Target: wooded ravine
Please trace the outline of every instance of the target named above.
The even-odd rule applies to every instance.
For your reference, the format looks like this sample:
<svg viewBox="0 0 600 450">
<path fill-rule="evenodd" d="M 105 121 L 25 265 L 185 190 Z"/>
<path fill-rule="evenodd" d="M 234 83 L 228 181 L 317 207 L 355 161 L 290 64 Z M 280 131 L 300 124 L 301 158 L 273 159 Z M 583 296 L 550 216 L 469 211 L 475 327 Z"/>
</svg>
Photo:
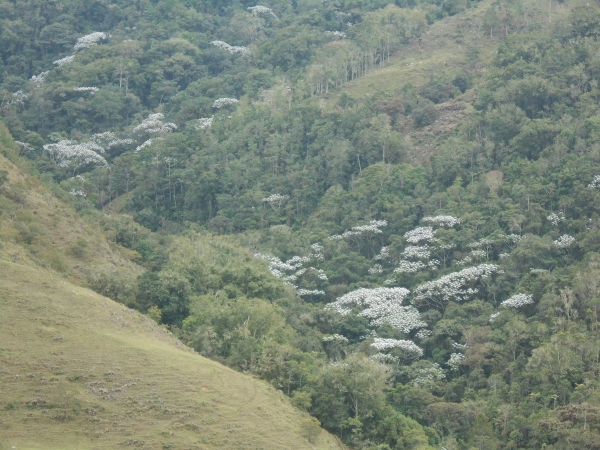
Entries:
<svg viewBox="0 0 600 450">
<path fill-rule="evenodd" d="M 600 449 L 600 7 L 597 2 L 540 0 L 272 0 L 263 2 L 207 0 L 0 0 L 0 195 L 0 260 L 30 267 L 113 300 L 152 319 L 151 326 L 205 357 L 269 384 L 299 410 L 293 436 L 317 448 L 388 449 Z M 247 441 L 204 441 L 209 448 L 267 445 L 252 433 Z M 32 399 L 0 399 L 0 411 L 28 410 Z M 203 443 L 187 437 L 162 448 L 192 448 Z M 18 429 L 19 422 L 0 416 L 0 432 Z M 163 436 L 194 428 L 187 425 L 163 431 Z M 0 362 L 17 361 L 0 347 Z"/>
</svg>

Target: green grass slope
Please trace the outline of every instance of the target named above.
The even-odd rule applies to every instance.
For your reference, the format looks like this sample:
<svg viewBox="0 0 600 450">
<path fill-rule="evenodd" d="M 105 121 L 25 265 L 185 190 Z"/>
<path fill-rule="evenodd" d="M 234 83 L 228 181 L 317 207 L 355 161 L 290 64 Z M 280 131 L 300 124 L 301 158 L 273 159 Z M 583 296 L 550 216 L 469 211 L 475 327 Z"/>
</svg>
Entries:
<svg viewBox="0 0 600 450">
<path fill-rule="evenodd" d="M 110 243 L 101 228 L 92 218 L 84 219 L 69 204 L 69 195 L 59 188 L 52 192 L 52 184 L 44 185 L 23 159 L 17 156 L 16 145 L 5 126 L 0 122 L 0 258 L 16 262 L 28 262 L 59 272 L 74 282 L 79 283 L 85 282 L 92 267 L 100 265 L 108 265 L 117 270 L 136 276 L 143 270 L 128 258 L 127 251 Z M 65 197 L 62 201 L 57 195 Z"/>
<path fill-rule="evenodd" d="M 292 407 L 287 398 L 266 383 L 236 372 L 194 353 L 145 316 L 81 286 L 92 268 L 107 265 L 134 278 L 143 270 L 127 258 L 127 250 L 111 243 L 92 217 L 84 219 L 70 206 L 68 196 L 62 200 L 53 193 L 51 185 L 44 185 L 28 166 L 16 156 L 13 139 L 0 123 L 0 449 L 102 449 L 106 448 L 191 449 L 206 448 L 257 449 L 331 449 L 340 448 L 336 438 L 323 431 L 316 420 Z"/>
<path fill-rule="evenodd" d="M 183 449 L 188 448 L 285 449 L 340 448 L 335 438 L 325 433 L 312 418 L 294 409 L 286 398 L 265 383 L 239 373 L 195 354 L 146 317 L 89 290 L 73 285 L 48 270 L 0 260 L 0 449 L 88 449 L 126 447 Z"/>
<path fill-rule="evenodd" d="M 475 111 L 472 104 L 476 97 L 480 80 L 487 72 L 489 66 L 506 36 L 528 28 L 533 30 L 547 28 L 550 19 L 548 3 L 535 0 L 524 0 L 519 10 L 520 17 L 512 17 L 512 26 L 496 27 L 496 34 L 490 35 L 485 16 L 494 9 L 500 17 L 506 12 L 494 0 L 485 0 L 459 14 L 434 22 L 419 39 L 414 39 L 395 54 L 387 66 L 369 73 L 348 83 L 329 97 L 328 102 L 334 105 L 341 93 L 347 93 L 357 99 L 367 99 L 383 95 L 392 99 L 403 86 L 410 83 L 420 92 L 434 78 L 442 74 L 467 73 L 471 80 L 471 88 L 465 93 L 445 102 L 436 105 L 438 114 L 436 122 L 421 128 L 415 128 L 411 117 L 398 117 L 398 129 L 408 140 L 408 156 L 411 163 L 423 164 L 438 150 L 442 142 L 450 136 L 455 129 L 465 123 Z M 556 3 L 552 8 L 552 23 L 564 18 L 574 8 L 587 2 L 581 0 L 574 0 L 567 3 Z"/>
</svg>

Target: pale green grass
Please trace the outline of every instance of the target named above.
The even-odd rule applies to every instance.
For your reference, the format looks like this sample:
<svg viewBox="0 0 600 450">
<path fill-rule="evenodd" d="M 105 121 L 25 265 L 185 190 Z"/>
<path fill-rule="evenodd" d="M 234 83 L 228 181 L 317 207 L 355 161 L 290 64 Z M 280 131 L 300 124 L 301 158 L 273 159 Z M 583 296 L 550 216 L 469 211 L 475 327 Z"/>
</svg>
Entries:
<svg viewBox="0 0 600 450">
<path fill-rule="evenodd" d="M 0 171 L 8 172 L 8 182 L 0 187 L 0 257 L 13 261 L 34 261 L 37 265 L 57 271 L 72 281 L 80 284 L 85 282 L 89 269 L 99 265 L 110 265 L 134 277 L 143 272 L 141 268 L 128 259 L 126 252 L 109 243 L 102 229 L 92 220 L 83 219 L 71 206 L 59 200 L 29 169 L 27 162 L 20 158 L 10 149 L 12 140 L 5 126 L 0 121 Z M 5 157 L 2 152 L 11 158 L 14 162 Z"/>
<path fill-rule="evenodd" d="M 335 438 L 322 431 L 311 418 L 293 408 L 285 396 L 263 382 L 236 372 L 193 353 L 157 325 L 142 315 L 86 289 L 74 286 L 47 270 L 0 260 L 0 449 L 99 449 L 120 447 L 145 448 L 285 449 L 340 448 Z"/>
<path fill-rule="evenodd" d="M 184 346 L 163 329 L 143 315 L 77 285 L 83 281 L 88 270 L 98 264 L 109 264 L 134 276 L 141 270 L 108 241 L 98 225 L 83 219 L 70 207 L 56 198 L 5 146 L 11 146 L 11 137 L 0 123 L 0 170 L 8 171 L 8 181 L 0 189 L 0 450 L 15 449 L 49 450 L 135 448 L 160 449 L 342 449 L 336 438 L 323 431 L 314 419 L 292 407 L 287 397 L 267 384 L 199 356 Z M 2 155 L 3 150 L 17 165 Z M 74 251 L 81 240 L 85 245 Z"/>
<path fill-rule="evenodd" d="M 483 29 L 483 17 L 494 0 L 485 0 L 462 13 L 439 21 L 431 25 L 423 35 L 419 44 L 416 40 L 401 48 L 392 58 L 388 65 L 342 86 L 340 90 L 329 95 L 334 101 L 338 94 L 345 91 L 356 98 L 367 97 L 379 92 L 391 93 L 409 82 L 418 88 L 426 84 L 432 75 L 442 71 L 465 70 L 476 79 L 485 73 L 485 66 L 490 63 L 505 36 L 495 36 L 491 38 Z M 540 0 L 524 0 L 530 23 L 537 22 L 543 27 L 548 26 L 548 2 Z M 576 0 L 558 5 L 554 1 L 552 18 L 554 22 L 569 13 L 572 8 L 587 3 L 582 0 Z M 468 56 L 474 51 L 478 53 L 477 61 Z"/>
</svg>

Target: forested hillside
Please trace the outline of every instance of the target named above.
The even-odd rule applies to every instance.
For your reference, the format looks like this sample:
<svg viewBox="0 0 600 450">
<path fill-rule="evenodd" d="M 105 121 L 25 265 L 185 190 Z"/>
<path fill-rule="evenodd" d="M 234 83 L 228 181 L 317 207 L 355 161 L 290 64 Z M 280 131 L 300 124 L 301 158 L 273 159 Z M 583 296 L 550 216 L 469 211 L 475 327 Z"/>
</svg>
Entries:
<svg viewBox="0 0 600 450">
<path fill-rule="evenodd" d="M 80 282 L 155 319 L 203 355 L 270 382 L 354 449 L 600 449 L 600 346 L 598 332 L 600 257 L 600 7 L 589 2 L 384 0 L 234 2 L 175 0 L 34 2 L 0 0 L 0 75 L 1 117 L 16 140 L 18 156 L 105 234 L 127 264 L 87 267 Z M 36 239 L 16 227 L 0 236 L 7 245 L 23 242 L 35 251 Z M 13 192 L 12 178 L 0 175 L 0 194 Z"/>
</svg>

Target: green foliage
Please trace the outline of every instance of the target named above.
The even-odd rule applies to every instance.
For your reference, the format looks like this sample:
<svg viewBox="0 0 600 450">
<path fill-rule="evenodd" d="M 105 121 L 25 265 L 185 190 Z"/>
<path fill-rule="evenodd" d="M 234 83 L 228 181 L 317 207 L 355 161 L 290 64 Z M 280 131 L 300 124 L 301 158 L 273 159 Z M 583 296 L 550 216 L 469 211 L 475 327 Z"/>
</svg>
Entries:
<svg viewBox="0 0 600 450">
<path fill-rule="evenodd" d="M 349 428 L 357 433 L 372 417 L 382 414 L 385 408 L 385 400 L 384 391 L 389 372 L 385 366 L 370 360 L 360 355 L 351 355 L 342 362 L 325 366 L 316 378 L 314 386 L 313 412 L 326 428 L 339 429 Z"/>
<path fill-rule="evenodd" d="M 427 99 L 421 99 L 415 108 L 413 114 L 414 122 L 416 127 L 423 127 L 432 124 L 435 120 L 437 115 L 437 111 L 432 101 L 426 98 Z M 435 99 L 439 101 L 444 101 L 441 99 L 437 98 Z"/>
<path fill-rule="evenodd" d="M 150 307 L 155 306 L 159 308 L 162 312 L 162 319 L 165 324 L 179 324 L 189 313 L 189 304 L 190 286 L 188 281 L 178 273 L 170 270 L 163 270 L 159 272 L 147 272 L 141 275 L 138 281 L 138 289 L 136 297 L 136 305 L 143 311 L 148 311 Z"/>
<path fill-rule="evenodd" d="M 264 378 L 355 448 L 407 449 L 588 448 L 598 447 L 598 352 L 600 195 L 595 177 L 600 174 L 600 147 L 598 7 L 575 6 L 567 19 L 532 33 L 519 4 L 498 1 L 480 14 L 485 38 L 506 34 L 484 75 L 458 70 L 439 71 L 417 88 L 409 84 L 358 99 L 345 92 L 332 99 L 334 90 L 389 63 L 391 54 L 422 34 L 428 22 L 463 11 L 471 2 L 387 2 L 365 1 L 277 4 L 272 7 L 279 20 L 251 15 L 245 3 L 172 2 L 122 4 L 115 10 L 86 5 L 80 13 L 66 5 L 63 20 L 48 4 L 35 14 L 43 25 L 16 27 L 25 4 L 0 3 L 8 18 L 2 36 L 2 88 L 7 96 L 22 88 L 28 99 L 9 103 L 2 110 L 15 135 L 36 147 L 23 155 L 68 190 L 80 191 L 79 207 L 118 210 L 132 215 L 103 216 L 102 223 L 113 247 L 148 270 L 135 280 L 109 266 L 90 269 L 89 285 L 99 292 L 137 308 L 167 325 L 199 353 Z M 478 264 L 496 264 L 498 272 L 470 284 L 470 298 L 427 298 L 415 303 L 432 334 L 404 333 L 387 323 L 372 326 L 368 317 L 325 310 L 324 305 L 358 288 L 401 286 L 410 289 Z M 143 148 L 111 146 L 106 153 L 110 171 L 102 167 L 72 179 L 41 150 L 42 144 L 64 139 L 86 140 L 92 133 L 109 130 L 143 141 L 132 129 L 150 113 L 160 111 L 179 128 Z M 405 258 L 406 232 L 425 224 L 424 216 L 459 216 L 461 225 L 437 229 L 430 247 L 435 268 L 414 272 L 394 271 Z M 451 133 L 428 143 L 435 151 L 423 165 L 406 130 L 423 140 L 431 139 L 443 104 L 466 92 L 475 97 L 474 106 Z M 26 80 L 69 52 L 76 38 L 89 31 L 100 17 L 114 37 L 77 53 L 74 61 L 52 70 L 40 87 Z M 324 247 L 310 274 L 274 276 L 254 252 L 270 253 L 284 261 L 309 255 L 315 242 Z M 412 363 L 396 349 L 384 363 L 375 361 L 374 338 L 417 341 L 424 354 Z M 30 247 L 44 236 L 30 215 L 16 213 L 15 239 Z M 374 220 L 388 222 L 377 233 L 328 239 Z M 531 294 L 532 301 L 517 309 L 501 304 L 516 293 Z M 243 56 L 209 44 L 217 38 L 251 50 Z M 301 295 L 292 287 L 302 275 L 302 288 L 323 289 L 322 295 Z M 215 98 L 234 97 L 241 101 L 220 109 L 212 107 Z M 76 243 L 69 252 L 84 260 L 89 250 Z M 10 194 L 17 202 L 27 187 L 11 186 Z M 74 88 L 99 85 L 94 95 Z M 28 37 L 38 33 L 39 49 Z M 571 244 L 561 245 L 564 236 L 573 236 Z M 198 119 L 213 119 L 203 129 Z M 317 425 L 307 421 L 306 433 Z"/>
</svg>

